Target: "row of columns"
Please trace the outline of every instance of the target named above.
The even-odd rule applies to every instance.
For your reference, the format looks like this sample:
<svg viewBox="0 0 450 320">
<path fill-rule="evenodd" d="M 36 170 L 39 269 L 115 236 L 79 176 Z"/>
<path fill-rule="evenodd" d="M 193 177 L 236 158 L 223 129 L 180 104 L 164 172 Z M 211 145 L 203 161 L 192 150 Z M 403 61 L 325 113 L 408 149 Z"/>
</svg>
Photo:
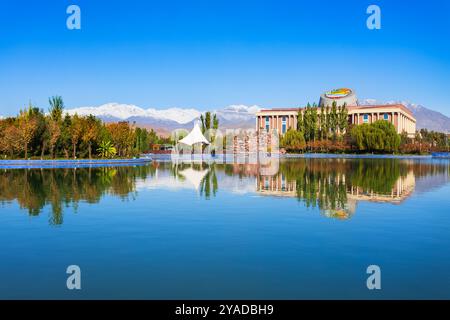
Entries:
<svg viewBox="0 0 450 320">
<path fill-rule="evenodd" d="M 258 190 L 274 191 L 292 192 L 296 190 L 296 180 L 288 180 L 284 175 L 278 174 L 273 176 L 262 176 L 258 175 L 256 183 Z"/>
<path fill-rule="evenodd" d="M 266 129 L 266 117 L 269 117 L 269 130 L 275 129 L 278 131 L 278 135 L 282 133 L 283 118 L 286 118 L 286 131 L 290 128 L 296 129 L 297 127 L 297 116 L 295 115 L 269 115 L 265 116 L 257 116 L 256 121 L 256 130 L 260 130 L 261 128 Z"/>
<path fill-rule="evenodd" d="M 367 123 L 372 123 L 378 120 L 384 120 L 384 115 L 386 114 L 390 115 L 388 121 L 393 124 L 396 128 L 398 133 L 402 133 L 404 131 L 411 133 L 415 132 L 413 121 L 407 117 L 402 113 L 397 112 L 370 113 L 358 113 L 352 114 L 352 124 L 361 124 L 365 123 L 363 118 L 366 114 L 370 117 Z"/>
<path fill-rule="evenodd" d="M 386 114 L 390 115 L 388 121 L 393 124 L 396 128 L 398 133 L 405 131 L 409 133 L 415 133 L 415 123 L 409 118 L 402 113 L 396 112 L 371 112 L 373 113 L 367 112 L 358 112 L 350 115 L 351 123 L 356 124 L 364 124 L 364 114 L 370 115 L 367 123 L 371 123 L 380 120 L 384 120 L 384 115 Z M 297 129 L 297 115 L 261 115 L 256 117 L 256 129 L 258 132 L 261 128 L 266 129 L 266 117 L 269 117 L 269 130 L 276 129 L 278 132 L 278 134 L 282 134 L 282 120 L 284 116 L 286 119 L 286 131 L 290 128 Z"/>
<path fill-rule="evenodd" d="M 415 127 L 414 122 L 412 122 L 409 118 L 402 114 L 399 114 L 399 119 L 398 130 L 400 133 L 404 131 L 411 133 L 415 132 Z"/>
<path fill-rule="evenodd" d="M 371 123 L 376 121 L 379 120 L 384 120 L 384 114 L 388 114 L 390 119 L 386 120 L 395 125 L 394 118 L 395 112 L 385 113 L 387 112 L 379 113 L 371 113 L 365 112 L 363 113 L 356 113 L 352 114 L 352 123 L 355 124 Z M 366 122 L 364 122 L 364 115 L 369 115 L 370 119 Z"/>
</svg>

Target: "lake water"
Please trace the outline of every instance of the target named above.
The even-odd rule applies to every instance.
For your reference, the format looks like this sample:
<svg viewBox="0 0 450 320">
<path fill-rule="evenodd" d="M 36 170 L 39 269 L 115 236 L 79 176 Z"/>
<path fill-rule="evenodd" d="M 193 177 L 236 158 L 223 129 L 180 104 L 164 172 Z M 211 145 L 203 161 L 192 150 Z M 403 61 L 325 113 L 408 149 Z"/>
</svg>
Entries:
<svg viewBox="0 0 450 320">
<path fill-rule="evenodd" d="M 0 170 L 0 298 L 63 299 L 98 298 L 169 299 L 333 299 L 450 298 L 450 161 L 426 159 L 295 159 L 276 161 L 268 165 L 154 162 L 146 166 L 106 168 L 50 169 L 16 169 Z M 66 286 L 66 267 L 77 264 L 81 269 L 82 290 L 68 290 Z M 381 269 L 381 290 L 367 290 L 368 265 L 378 265 Z"/>
</svg>

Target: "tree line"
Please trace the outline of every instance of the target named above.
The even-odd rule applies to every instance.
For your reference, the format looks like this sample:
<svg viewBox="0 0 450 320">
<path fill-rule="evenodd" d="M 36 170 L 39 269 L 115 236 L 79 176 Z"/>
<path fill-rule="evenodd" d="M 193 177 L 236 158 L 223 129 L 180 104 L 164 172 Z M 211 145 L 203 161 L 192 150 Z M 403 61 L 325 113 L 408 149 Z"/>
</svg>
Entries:
<svg viewBox="0 0 450 320">
<path fill-rule="evenodd" d="M 296 152 L 302 152 L 307 150 L 312 151 L 319 151 L 326 152 L 335 151 L 336 146 L 345 149 L 345 139 L 349 129 L 348 118 L 348 110 L 346 104 L 340 106 L 334 101 L 331 106 L 323 106 L 318 107 L 315 103 L 312 106 L 309 102 L 304 110 L 299 110 L 297 117 L 297 128 L 288 130 L 283 136 L 281 140 L 281 146 L 289 151 Z"/>
<path fill-rule="evenodd" d="M 297 128 L 288 130 L 281 138 L 280 145 L 290 152 L 363 152 L 386 153 L 425 153 L 433 151 L 448 151 L 449 147 L 448 134 L 436 132 L 423 129 L 417 131 L 414 138 L 409 138 L 406 132 L 399 134 L 393 124 L 385 120 L 378 120 L 369 124 L 349 125 L 347 105 L 339 106 L 334 101 L 331 107 L 327 107 L 308 104 L 304 110 L 299 110 L 297 118 Z"/>
<path fill-rule="evenodd" d="M 24 159 L 34 158 L 49 159 L 64 158 L 69 159 L 101 157 L 99 158 L 128 157 L 137 156 L 142 153 L 148 151 L 151 144 L 160 142 L 161 138 L 153 131 L 137 127 L 129 122 L 105 123 L 93 115 L 81 116 L 76 114 L 70 115 L 64 112 L 64 103 L 61 96 L 49 97 L 49 108 L 47 114 L 41 109 L 30 104 L 27 108 L 21 110 L 17 116 L 0 119 L 0 154 L 2 159 L 26 158 Z"/>
<path fill-rule="evenodd" d="M 406 153 L 427 153 L 439 151 L 449 152 L 450 150 L 449 137 L 450 135 L 445 133 L 433 131 L 433 130 L 430 131 L 423 128 L 417 131 L 416 130 L 415 138 L 411 139 L 404 135 L 401 135 L 401 150 Z"/>
<path fill-rule="evenodd" d="M 107 194 L 117 197 L 123 200 L 128 200 L 136 191 L 136 181 L 155 175 L 156 170 L 155 166 L 135 166 L 127 167 L 84 168 L 68 168 L 56 170 L 48 169 L 29 169 L 5 170 L 0 172 L 0 203 L 16 201 L 22 209 L 27 210 L 30 216 L 38 216 L 46 206 L 50 206 L 49 224 L 58 226 L 64 222 L 64 211 L 76 210 L 80 202 L 97 203 Z"/>
</svg>

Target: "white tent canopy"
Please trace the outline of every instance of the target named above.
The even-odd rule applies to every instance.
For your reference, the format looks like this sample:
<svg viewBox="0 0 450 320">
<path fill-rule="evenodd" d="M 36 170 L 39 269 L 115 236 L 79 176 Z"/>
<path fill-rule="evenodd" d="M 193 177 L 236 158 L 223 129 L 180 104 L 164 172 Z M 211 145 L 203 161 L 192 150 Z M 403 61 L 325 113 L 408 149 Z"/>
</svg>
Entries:
<svg viewBox="0 0 450 320">
<path fill-rule="evenodd" d="M 196 122 L 193 129 L 192 130 L 188 135 L 179 141 L 181 143 L 191 146 L 197 143 L 211 144 L 210 143 L 207 139 L 206 139 L 202 133 L 200 128 L 197 122 Z"/>
</svg>

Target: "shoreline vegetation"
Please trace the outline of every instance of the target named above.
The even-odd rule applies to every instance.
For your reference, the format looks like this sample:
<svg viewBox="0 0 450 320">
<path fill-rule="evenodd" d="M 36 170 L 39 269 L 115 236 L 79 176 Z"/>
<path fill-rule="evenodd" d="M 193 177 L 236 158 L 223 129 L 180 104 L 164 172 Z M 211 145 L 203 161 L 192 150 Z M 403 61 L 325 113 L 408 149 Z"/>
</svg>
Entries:
<svg viewBox="0 0 450 320">
<path fill-rule="evenodd" d="M 120 159 L 65 159 L 43 160 L 26 160 L 22 159 L 8 160 L 0 160 L 0 169 L 61 169 L 94 168 L 104 167 L 105 168 L 109 167 L 136 166 L 140 166 L 145 165 L 153 161 L 152 159 L 143 157 L 144 158 Z"/>
<path fill-rule="evenodd" d="M 64 112 L 64 103 L 62 97 L 54 96 L 49 99 L 49 108 L 47 114 L 41 109 L 30 104 L 16 116 L 0 119 L 0 160 L 24 159 L 31 161 L 37 160 L 78 159 L 128 159 L 139 158 L 141 154 L 149 153 L 153 145 L 172 144 L 172 139 L 158 136 L 155 131 L 139 127 L 126 121 L 107 123 L 92 115 L 87 116 L 71 115 Z M 320 107 L 308 104 L 304 112 L 297 113 L 298 125 L 296 129 L 289 129 L 280 139 L 280 152 L 291 154 L 373 154 L 426 155 L 432 152 L 449 152 L 448 134 L 425 130 L 417 131 L 414 138 L 409 138 L 405 132 L 398 134 L 393 124 L 384 120 L 379 120 L 373 123 L 349 126 L 347 109 L 345 104 L 341 107 L 334 104 L 330 107 Z M 202 131 L 219 128 L 219 121 L 215 114 L 207 112 L 201 117 Z"/>
<path fill-rule="evenodd" d="M 30 103 L 28 107 L 20 111 L 17 116 L 0 119 L 0 159 L 6 160 L 17 159 L 33 160 L 74 159 L 114 159 L 135 158 L 150 150 L 150 145 L 160 143 L 167 143 L 171 139 L 158 136 L 155 131 L 141 128 L 126 121 L 113 123 L 106 123 L 92 115 L 87 116 L 71 115 L 64 112 L 64 103 L 61 96 L 50 97 L 48 113 Z"/>
<path fill-rule="evenodd" d="M 405 131 L 399 134 L 393 124 L 385 120 L 379 120 L 372 123 L 366 123 L 358 125 L 348 125 L 348 113 L 346 105 L 338 106 L 334 101 L 331 107 L 327 107 L 308 104 L 303 113 L 299 111 L 297 118 L 297 130 L 291 128 L 280 138 L 280 146 L 288 153 L 315 153 L 360 154 L 421 154 L 425 155 L 440 151 L 449 152 L 448 134 L 422 129 L 416 132 L 414 138 L 409 137 Z"/>
</svg>

